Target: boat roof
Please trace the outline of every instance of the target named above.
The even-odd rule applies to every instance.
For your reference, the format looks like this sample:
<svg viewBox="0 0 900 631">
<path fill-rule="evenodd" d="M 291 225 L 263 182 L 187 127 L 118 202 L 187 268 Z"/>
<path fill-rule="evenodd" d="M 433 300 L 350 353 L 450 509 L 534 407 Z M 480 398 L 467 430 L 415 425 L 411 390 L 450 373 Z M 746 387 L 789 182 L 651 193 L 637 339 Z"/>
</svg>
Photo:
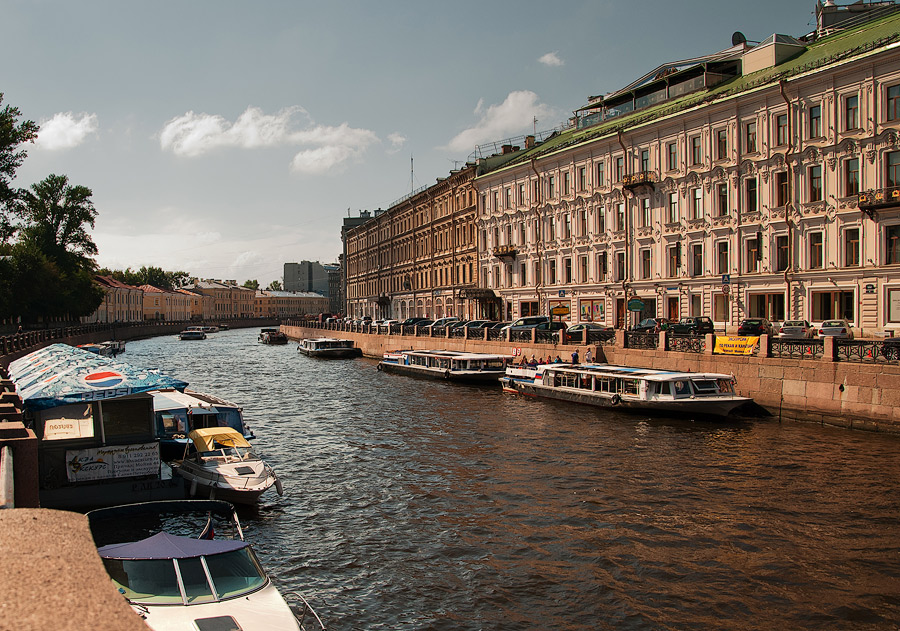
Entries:
<svg viewBox="0 0 900 631">
<path fill-rule="evenodd" d="M 188 537 L 173 535 L 163 531 L 141 540 L 133 542 L 106 545 L 97 549 L 101 558 L 134 560 L 175 559 L 193 558 L 218 554 L 241 549 L 251 545 L 247 542 L 242 540 L 208 539 L 196 539 Z"/>
<path fill-rule="evenodd" d="M 339 338 L 325 337 L 320 337 L 318 338 L 305 338 L 300 341 L 309 343 L 312 342 L 352 342 L 352 340 Z"/>
<path fill-rule="evenodd" d="M 190 408 L 194 414 L 217 413 L 219 408 L 239 408 L 235 404 L 211 395 L 186 390 L 182 392 L 174 389 L 163 389 L 152 392 L 155 412 Z"/>
<path fill-rule="evenodd" d="M 586 372 L 619 377 L 635 377 L 651 381 L 669 381 L 681 379 L 732 379 L 732 374 L 717 373 L 672 371 L 657 369 L 621 366 L 605 364 L 581 364 L 577 365 L 567 364 L 548 364 L 537 367 L 538 373 L 549 370 L 577 374 L 582 374 Z"/>
<path fill-rule="evenodd" d="M 53 344 L 16 360 L 9 365 L 10 377 L 27 408 L 38 410 L 102 399 L 106 400 L 164 388 L 182 390 L 189 384 L 181 380 L 163 375 L 157 371 L 134 367 L 119 360 L 64 344 Z"/>
<path fill-rule="evenodd" d="M 207 428 L 195 429 L 187 435 L 193 442 L 198 451 L 211 451 L 217 448 L 216 444 L 228 447 L 251 447 L 251 444 L 237 431 L 229 427 L 213 427 Z"/>
<path fill-rule="evenodd" d="M 507 359 L 513 356 L 506 354 L 494 354 L 476 353 L 445 350 L 405 350 L 400 353 L 410 355 L 419 355 L 440 357 L 444 357 L 454 359 Z"/>
</svg>

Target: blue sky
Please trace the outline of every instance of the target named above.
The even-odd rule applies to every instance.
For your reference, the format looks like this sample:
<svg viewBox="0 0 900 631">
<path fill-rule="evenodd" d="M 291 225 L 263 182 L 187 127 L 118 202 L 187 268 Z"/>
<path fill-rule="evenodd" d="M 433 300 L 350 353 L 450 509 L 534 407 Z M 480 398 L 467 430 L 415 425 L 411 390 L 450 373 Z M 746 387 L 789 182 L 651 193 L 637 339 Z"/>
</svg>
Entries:
<svg viewBox="0 0 900 631">
<path fill-rule="evenodd" d="M 530 133 L 536 117 L 538 132 L 560 125 L 591 96 L 616 90 L 661 63 L 728 48 L 734 30 L 757 42 L 776 32 L 799 36 L 814 28 L 813 0 L 569 1 L 550 3 L 519 0 L 434 2 L 424 1 L 159 1 L 155 2 L 0 0 L 0 51 L 7 62 L 0 77 L 3 100 L 43 126 L 14 184 L 24 188 L 52 173 L 67 174 L 72 183 L 90 187 L 99 214 L 94 233 L 100 266 L 119 268 L 152 265 L 209 278 L 269 281 L 281 278 L 283 263 L 302 260 L 337 261 L 342 218 L 361 209 L 384 208 L 413 189 L 433 183 L 470 157 L 476 145 Z"/>
</svg>

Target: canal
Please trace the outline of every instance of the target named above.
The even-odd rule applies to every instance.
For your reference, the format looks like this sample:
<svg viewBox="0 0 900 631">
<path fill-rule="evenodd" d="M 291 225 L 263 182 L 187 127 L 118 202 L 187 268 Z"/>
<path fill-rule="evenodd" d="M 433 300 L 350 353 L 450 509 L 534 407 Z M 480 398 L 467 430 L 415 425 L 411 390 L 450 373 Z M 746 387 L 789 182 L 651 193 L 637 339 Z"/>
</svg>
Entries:
<svg viewBox="0 0 900 631">
<path fill-rule="evenodd" d="M 371 359 L 320 361 L 298 353 L 295 346 L 258 345 L 254 329 L 218 332 L 202 342 L 165 337 L 130 342 L 120 359 L 185 379 L 193 389 L 211 392 L 240 403 L 257 437 L 254 444 L 284 480 L 285 496 L 267 492 L 258 510 L 241 513 L 248 537 L 281 588 L 304 591 L 332 631 L 390 629 L 394 630 L 897 629 L 900 613 L 900 437 L 756 419 L 715 423 L 626 415 L 569 404 L 518 398 L 494 388 L 469 387 L 382 374 Z"/>
</svg>

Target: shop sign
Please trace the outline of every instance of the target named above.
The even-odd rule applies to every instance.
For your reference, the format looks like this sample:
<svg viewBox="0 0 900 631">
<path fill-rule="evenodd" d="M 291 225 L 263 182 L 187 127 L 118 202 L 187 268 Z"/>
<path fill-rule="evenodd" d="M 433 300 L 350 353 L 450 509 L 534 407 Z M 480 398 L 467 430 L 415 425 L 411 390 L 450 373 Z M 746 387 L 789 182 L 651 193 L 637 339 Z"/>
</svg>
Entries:
<svg viewBox="0 0 900 631">
<path fill-rule="evenodd" d="M 562 305 L 564 306 L 555 306 L 550 310 L 551 316 L 556 316 L 560 317 L 569 315 L 570 311 L 570 307 Z"/>
<path fill-rule="evenodd" d="M 872 294 L 876 293 L 876 288 L 874 284 L 866 284 L 865 287 L 865 293 L 868 294 Z"/>
<path fill-rule="evenodd" d="M 714 354 L 739 355 L 751 355 L 759 340 L 759 336 L 715 336 Z"/>
<path fill-rule="evenodd" d="M 627 306 L 627 310 L 636 312 L 643 311 L 645 305 L 643 301 L 637 298 L 633 298 L 628 301 Z"/>
<path fill-rule="evenodd" d="M 66 460 L 67 478 L 71 482 L 152 475 L 159 474 L 160 463 L 158 442 L 153 443 L 107 446 L 88 449 L 66 451 Z"/>
</svg>

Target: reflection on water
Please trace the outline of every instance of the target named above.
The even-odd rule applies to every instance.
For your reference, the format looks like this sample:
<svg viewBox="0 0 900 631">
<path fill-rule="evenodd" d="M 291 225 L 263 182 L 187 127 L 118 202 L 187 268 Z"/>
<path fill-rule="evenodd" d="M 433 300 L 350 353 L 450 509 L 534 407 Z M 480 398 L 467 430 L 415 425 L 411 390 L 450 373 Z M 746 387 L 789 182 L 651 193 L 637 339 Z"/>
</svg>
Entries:
<svg viewBox="0 0 900 631">
<path fill-rule="evenodd" d="M 897 438 L 810 425 L 780 425 L 772 420 L 706 423 L 634 416 L 558 402 L 549 403 L 502 394 L 499 389 L 425 381 L 379 373 L 370 359 L 322 361 L 298 353 L 295 346 L 258 345 L 255 329 L 218 332 L 205 341 L 182 342 L 173 337 L 130 342 L 123 361 L 156 368 L 241 404 L 257 436 L 256 446 L 285 482 L 285 497 L 267 492 L 259 509 L 243 515 L 248 536 L 280 586 L 306 591 L 331 631 L 370 629 L 565 629 L 896 629 L 900 614 L 900 470 Z"/>
</svg>

